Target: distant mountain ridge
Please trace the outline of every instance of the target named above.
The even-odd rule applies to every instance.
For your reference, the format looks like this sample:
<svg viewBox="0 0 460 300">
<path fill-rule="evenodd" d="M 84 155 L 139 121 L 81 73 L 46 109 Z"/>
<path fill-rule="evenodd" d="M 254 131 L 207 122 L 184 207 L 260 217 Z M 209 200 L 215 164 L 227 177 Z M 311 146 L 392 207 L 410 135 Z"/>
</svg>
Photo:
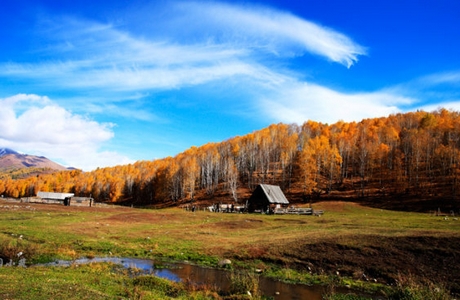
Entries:
<svg viewBox="0 0 460 300">
<path fill-rule="evenodd" d="M 8 154 L 19 154 L 19 153 L 11 149 L 7 148 L 0 148 L 0 157 L 1 157 Z"/>
<path fill-rule="evenodd" d="M 33 168 L 42 168 L 56 170 L 66 170 L 67 168 L 59 164 L 54 162 L 43 156 L 38 156 L 25 154 L 21 154 L 11 149 L 7 148 L 0 148 L 0 169 L 10 169 Z"/>
</svg>

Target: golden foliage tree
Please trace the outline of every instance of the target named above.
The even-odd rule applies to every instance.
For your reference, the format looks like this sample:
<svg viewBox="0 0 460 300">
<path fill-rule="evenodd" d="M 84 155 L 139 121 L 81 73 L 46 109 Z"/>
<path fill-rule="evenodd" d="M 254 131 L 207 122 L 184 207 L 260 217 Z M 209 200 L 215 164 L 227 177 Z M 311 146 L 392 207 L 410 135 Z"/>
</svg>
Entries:
<svg viewBox="0 0 460 300">
<path fill-rule="evenodd" d="M 365 119 L 360 122 L 348 122 L 340 121 L 331 125 L 308 121 L 301 125 L 274 124 L 264 129 L 242 136 L 237 136 L 221 143 L 209 143 L 199 147 L 193 147 L 175 156 L 151 161 L 140 161 L 130 165 L 102 168 L 89 172 L 75 170 L 36 175 L 27 177 L 30 172 L 4 171 L 0 174 L 0 195 L 15 197 L 35 196 L 38 191 L 71 192 L 79 196 L 92 196 L 98 201 L 129 201 L 140 204 L 147 204 L 194 199 L 199 194 L 209 198 L 224 194 L 234 201 L 238 200 L 238 190 L 252 190 L 257 184 L 266 182 L 280 185 L 285 190 L 301 187 L 306 195 L 319 190 L 330 192 L 336 188 L 352 190 L 361 197 L 372 194 L 376 190 L 385 190 L 385 194 L 422 195 L 429 198 L 438 195 L 455 199 L 459 187 L 460 137 L 460 112 L 440 109 L 432 112 L 419 111 L 402 114 L 394 114 L 384 118 Z"/>
</svg>

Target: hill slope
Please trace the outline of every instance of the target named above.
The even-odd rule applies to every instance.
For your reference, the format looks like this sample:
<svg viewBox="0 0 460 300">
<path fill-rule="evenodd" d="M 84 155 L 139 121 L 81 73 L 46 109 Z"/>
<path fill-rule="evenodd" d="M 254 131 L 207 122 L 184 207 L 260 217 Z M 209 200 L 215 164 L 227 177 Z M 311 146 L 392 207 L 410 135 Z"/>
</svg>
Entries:
<svg viewBox="0 0 460 300">
<path fill-rule="evenodd" d="M 0 194 L 26 196 L 38 186 L 47 185 L 60 192 L 72 191 L 81 195 L 91 195 L 97 201 L 108 201 L 128 204 L 161 206 L 170 205 L 179 205 L 192 202 L 196 205 L 208 205 L 214 203 L 244 203 L 258 184 L 263 183 L 279 185 L 291 203 L 306 203 L 328 199 L 364 202 L 370 206 L 392 209 L 422 211 L 459 211 L 460 175 L 460 112 L 441 109 L 430 113 L 420 111 L 349 123 L 339 122 L 331 125 L 308 121 L 301 125 L 273 124 L 266 128 L 244 136 L 238 136 L 220 143 L 210 143 L 197 147 L 192 147 L 176 156 L 152 161 L 141 161 L 128 165 L 96 169 L 91 172 L 67 171 L 10 183 L 8 190 L 0 186 Z"/>
<path fill-rule="evenodd" d="M 41 169 L 58 170 L 56 171 L 66 170 L 66 167 L 56 163 L 43 156 L 38 156 L 25 154 L 21 154 L 11 149 L 7 148 L 0 148 L 0 170 L 7 170 L 29 168 Z"/>
</svg>

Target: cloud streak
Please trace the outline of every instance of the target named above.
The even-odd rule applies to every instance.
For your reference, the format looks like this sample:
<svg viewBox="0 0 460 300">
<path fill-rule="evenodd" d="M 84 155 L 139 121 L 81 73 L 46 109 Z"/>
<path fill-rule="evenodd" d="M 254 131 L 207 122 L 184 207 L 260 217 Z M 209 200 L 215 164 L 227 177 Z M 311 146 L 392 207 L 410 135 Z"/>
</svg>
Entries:
<svg viewBox="0 0 460 300">
<path fill-rule="evenodd" d="M 1 64 L 0 75 L 32 80 L 45 86 L 51 83 L 57 87 L 77 89 L 93 88 L 117 91 L 130 91 L 179 88 L 183 86 L 192 86 L 236 76 L 245 76 L 255 79 L 261 78 L 259 62 L 261 54 L 282 58 L 312 53 L 349 67 L 358 60 L 358 56 L 365 54 L 365 49 L 342 34 L 287 13 L 261 7 L 232 5 L 214 2 L 180 2 L 167 7 L 175 17 L 167 20 L 159 18 L 158 24 L 151 28 L 151 34 L 145 37 L 139 37 L 114 25 L 69 18 L 62 18 L 54 22 L 45 22 L 48 29 L 41 33 L 53 43 L 37 52 L 41 59 L 39 63 L 21 63 L 11 62 Z M 158 36 L 156 32 L 167 26 L 184 28 L 180 31 L 170 31 L 167 38 Z M 193 31 L 194 41 L 186 40 L 182 34 Z"/>
<path fill-rule="evenodd" d="M 99 32 L 94 38 L 98 40 L 98 46 L 85 47 L 85 41 L 79 41 L 75 51 L 86 53 L 91 51 L 91 56 L 73 59 L 68 57 L 68 53 L 61 53 L 62 57 L 58 60 L 55 59 L 33 64 L 7 63 L 3 64 L 0 73 L 4 76 L 14 77 L 33 80 L 43 85 L 54 84 L 61 88 L 83 89 L 90 88 L 95 88 L 103 90 L 126 91 L 169 89 L 198 84 L 229 77 L 240 75 L 251 75 L 253 67 L 239 60 L 237 51 L 232 51 L 222 47 L 202 45 L 183 46 L 169 45 L 161 43 L 142 43 L 115 30 L 109 28 L 104 32 Z"/>
<path fill-rule="evenodd" d="M 274 94 L 269 97 L 262 98 L 259 109 L 276 122 L 295 123 L 301 124 L 307 120 L 312 120 L 330 123 L 334 123 L 340 120 L 347 121 L 356 121 L 366 118 L 370 118 L 378 116 L 384 116 L 401 111 L 400 106 L 409 105 L 416 103 L 417 99 L 402 96 L 395 93 L 384 91 L 379 91 L 363 93 L 342 93 L 316 84 L 294 81 L 285 88 Z"/>
<path fill-rule="evenodd" d="M 310 53 L 324 57 L 334 62 L 350 67 L 358 60 L 358 56 L 366 54 L 366 48 L 354 42 L 347 36 L 334 30 L 303 19 L 292 14 L 265 7 L 251 5 L 241 6 L 215 2 L 191 2 L 180 2 L 172 7 L 180 12 L 174 16 L 180 16 L 180 20 L 176 19 L 172 22 L 178 22 L 186 31 L 190 30 L 206 32 L 209 37 L 222 43 L 237 44 L 245 48 L 254 48 L 258 51 L 267 51 L 280 56 L 298 56 Z"/>
<path fill-rule="evenodd" d="M 426 75 L 385 89 L 384 93 L 415 99 L 409 103 L 401 103 L 400 106 L 401 110 L 412 110 L 419 109 L 428 111 L 432 111 L 442 107 L 459 110 L 460 106 L 460 71 L 451 71 L 447 72 L 443 72 Z"/>
</svg>

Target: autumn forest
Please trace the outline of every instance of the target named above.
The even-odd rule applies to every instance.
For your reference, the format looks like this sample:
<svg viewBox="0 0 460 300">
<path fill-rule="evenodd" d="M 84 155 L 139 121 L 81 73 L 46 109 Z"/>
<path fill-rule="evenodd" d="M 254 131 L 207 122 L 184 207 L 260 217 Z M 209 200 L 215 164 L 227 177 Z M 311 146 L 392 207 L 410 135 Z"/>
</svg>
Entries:
<svg viewBox="0 0 460 300">
<path fill-rule="evenodd" d="M 455 200 L 460 189 L 459 177 L 460 145 L 460 112 L 443 109 L 431 112 L 419 111 L 347 123 L 342 121 L 331 125 L 308 121 L 301 125 L 276 124 L 243 136 L 238 136 L 219 143 L 209 143 L 199 147 L 192 147 L 176 156 L 150 161 L 140 161 L 133 164 L 98 169 L 88 172 L 73 170 L 37 175 L 16 179 L 7 176 L 0 180 L 0 194 L 11 197 L 34 197 L 38 191 L 71 192 L 78 196 L 92 196 L 96 201 L 145 205 L 177 204 L 189 201 L 211 200 L 243 202 L 258 183 L 279 184 L 290 200 L 303 201 L 320 198 L 335 197 L 356 199 L 385 197 L 392 199 L 400 198 L 439 199 Z"/>
</svg>

